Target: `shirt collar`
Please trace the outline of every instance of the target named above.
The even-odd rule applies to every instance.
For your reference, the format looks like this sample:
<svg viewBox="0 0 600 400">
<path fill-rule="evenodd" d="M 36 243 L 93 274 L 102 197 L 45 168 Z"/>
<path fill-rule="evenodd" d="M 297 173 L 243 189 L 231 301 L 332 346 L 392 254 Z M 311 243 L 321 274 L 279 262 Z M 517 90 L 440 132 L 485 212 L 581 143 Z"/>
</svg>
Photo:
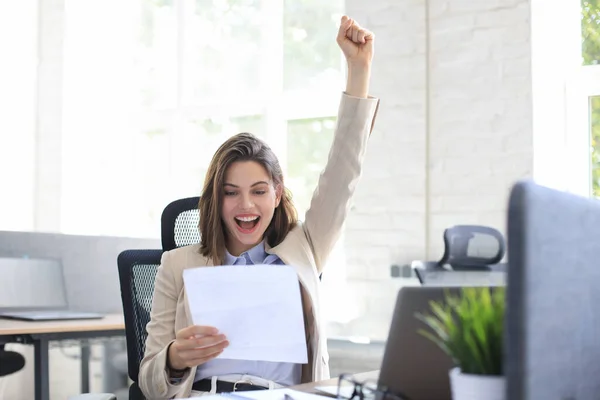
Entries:
<svg viewBox="0 0 600 400">
<path fill-rule="evenodd" d="M 233 265 L 238 258 L 243 257 L 244 253 L 247 253 L 251 261 L 255 264 L 262 264 L 268 255 L 265 250 L 265 242 L 263 241 L 258 244 L 252 248 L 243 253 L 239 257 L 231 255 L 227 249 L 225 255 L 225 261 L 227 265 Z"/>
</svg>

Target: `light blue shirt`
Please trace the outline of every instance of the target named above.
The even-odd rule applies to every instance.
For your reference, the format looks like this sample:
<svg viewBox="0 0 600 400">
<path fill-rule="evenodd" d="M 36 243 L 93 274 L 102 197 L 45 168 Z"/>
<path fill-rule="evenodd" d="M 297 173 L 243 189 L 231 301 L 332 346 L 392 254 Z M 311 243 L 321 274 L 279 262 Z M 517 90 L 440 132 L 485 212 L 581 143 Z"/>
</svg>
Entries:
<svg viewBox="0 0 600 400">
<path fill-rule="evenodd" d="M 204 364 L 198 366 L 194 381 L 196 381 L 214 376 L 221 376 L 231 374 L 244 374 L 256 376 L 264 379 L 271 380 L 281 385 L 288 386 L 295 385 L 301 383 L 302 364 L 276 362 L 214 359 Z M 225 265 L 248 265 L 263 264 L 284 265 L 283 261 L 276 255 L 266 253 L 264 243 L 262 242 L 256 246 L 236 257 L 226 251 Z"/>
</svg>

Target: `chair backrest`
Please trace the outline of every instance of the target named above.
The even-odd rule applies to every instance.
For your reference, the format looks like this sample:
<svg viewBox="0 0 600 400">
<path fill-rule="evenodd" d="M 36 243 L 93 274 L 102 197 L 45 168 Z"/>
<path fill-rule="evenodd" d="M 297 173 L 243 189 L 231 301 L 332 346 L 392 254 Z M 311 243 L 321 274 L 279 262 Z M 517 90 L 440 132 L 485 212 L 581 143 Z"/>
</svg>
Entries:
<svg viewBox="0 0 600 400">
<path fill-rule="evenodd" d="M 146 326 L 150 320 L 150 315 L 156 274 L 161 261 L 162 250 L 125 250 L 119 254 L 117 259 L 124 315 L 127 347 L 128 365 L 128 374 L 131 380 L 138 382 L 139 366 L 144 354 L 147 335 Z"/>
<path fill-rule="evenodd" d="M 564 399 L 591 400 L 600 398 L 600 341 L 598 335 L 600 324 L 600 301 L 598 257 L 600 250 L 600 201 L 538 185 L 531 180 L 520 180 L 512 186 L 509 197 L 507 225 L 509 274 L 506 295 L 506 312 L 504 330 L 504 374 L 506 382 L 505 398 L 512 400 Z"/>
<path fill-rule="evenodd" d="M 167 205 L 163 211 L 161 219 L 161 232 L 162 246 L 164 251 L 168 251 L 180 247 L 200 243 L 200 234 L 198 226 L 199 222 L 199 216 L 198 205 L 200 197 L 196 196 L 176 200 Z"/>
<path fill-rule="evenodd" d="M 437 261 L 412 261 L 411 266 L 421 284 L 426 285 L 468 285 L 475 286 L 482 285 L 487 286 L 491 285 L 495 286 L 504 282 L 506 277 L 506 263 L 499 263 L 504 256 L 506 247 L 504 236 L 497 230 L 491 227 L 475 225 L 456 225 L 445 230 L 443 236 L 444 246 L 444 253 L 441 259 Z"/>
<path fill-rule="evenodd" d="M 475 225 L 456 225 L 445 230 L 443 235 L 445 247 L 445 251 L 442 258 L 437 264 L 442 265 L 449 264 L 454 270 L 469 269 L 478 269 L 492 265 L 498 264 L 504 256 L 506 247 L 503 235 L 497 230 L 491 227 Z"/>
</svg>

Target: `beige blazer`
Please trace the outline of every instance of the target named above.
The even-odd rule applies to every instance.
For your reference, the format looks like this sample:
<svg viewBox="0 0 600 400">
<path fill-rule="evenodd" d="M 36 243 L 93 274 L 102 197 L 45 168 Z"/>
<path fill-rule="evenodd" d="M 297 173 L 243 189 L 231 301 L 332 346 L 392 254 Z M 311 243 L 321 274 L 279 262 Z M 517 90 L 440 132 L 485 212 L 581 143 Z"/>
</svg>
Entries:
<svg viewBox="0 0 600 400">
<path fill-rule="evenodd" d="M 268 253 L 278 255 L 284 263 L 295 268 L 300 282 L 308 349 L 308 363 L 302 367 L 302 383 L 329 378 L 328 356 L 323 323 L 320 318 L 319 277 L 330 253 L 341 233 L 355 188 L 360 176 L 368 138 L 372 129 L 379 101 L 373 98 L 363 99 L 343 94 L 340 103 L 336 131 L 326 167 L 321 176 L 303 223 L 298 224 L 278 246 L 266 249 Z M 213 266 L 212 261 L 199 254 L 199 244 L 164 252 L 157 274 L 150 321 L 147 327 L 148 336 L 146 342 L 145 356 L 140 365 L 139 386 L 148 399 L 164 399 L 190 396 L 196 369 L 192 367 L 178 385 L 170 384 L 166 370 L 167 347 L 174 340 L 177 331 L 192 324 L 182 277 L 184 269 L 201 266 Z"/>
</svg>

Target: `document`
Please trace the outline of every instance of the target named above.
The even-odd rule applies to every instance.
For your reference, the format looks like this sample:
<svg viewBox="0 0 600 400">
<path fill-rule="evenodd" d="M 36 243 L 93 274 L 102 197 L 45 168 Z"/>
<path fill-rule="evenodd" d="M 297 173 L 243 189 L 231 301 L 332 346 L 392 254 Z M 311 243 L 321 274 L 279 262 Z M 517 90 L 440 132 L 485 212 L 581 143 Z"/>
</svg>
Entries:
<svg viewBox="0 0 600 400">
<path fill-rule="evenodd" d="M 348 399 L 352 398 L 354 393 L 355 388 L 353 385 L 349 385 L 341 386 L 338 391 L 338 386 L 334 385 L 328 386 L 315 386 L 314 389 L 319 392 L 325 393 L 333 397 L 337 397 L 339 391 L 340 398 Z"/>
<path fill-rule="evenodd" d="M 299 391 L 288 388 L 282 388 L 282 389 L 255 391 L 238 392 L 232 393 L 237 397 L 238 395 L 247 398 L 257 400 L 331 400 L 331 397 L 328 397 Z M 233 400 L 236 398 L 230 396 L 230 394 L 223 394 Z M 240 398 L 239 400 L 244 400 Z"/>
<path fill-rule="evenodd" d="M 234 392 L 228 393 L 221 393 L 210 395 L 207 394 L 202 396 L 202 400 L 223 400 L 227 399 L 232 400 L 313 400 L 330 400 L 333 398 L 329 396 L 323 396 L 299 391 L 287 388 L 281 388 L 283 389 Z M 176 400 L 184 400 L 182 399 L 173 399 Z M 194 399 L 198 399 L 198 397 L 194 397 Z"/>
<path fill-rule="evenodd" d="M 300 363 L 307 363 L 308 359 L 299 281 L 296 273 L 292 267 L 284 265 L 245 265 L 237 266 L 203 267 L 187 269 L 182 273 L 193 324 L 213 326 L 226 336 L 230 343 L 218 358 L 228 359 Z"/>
</svg>

